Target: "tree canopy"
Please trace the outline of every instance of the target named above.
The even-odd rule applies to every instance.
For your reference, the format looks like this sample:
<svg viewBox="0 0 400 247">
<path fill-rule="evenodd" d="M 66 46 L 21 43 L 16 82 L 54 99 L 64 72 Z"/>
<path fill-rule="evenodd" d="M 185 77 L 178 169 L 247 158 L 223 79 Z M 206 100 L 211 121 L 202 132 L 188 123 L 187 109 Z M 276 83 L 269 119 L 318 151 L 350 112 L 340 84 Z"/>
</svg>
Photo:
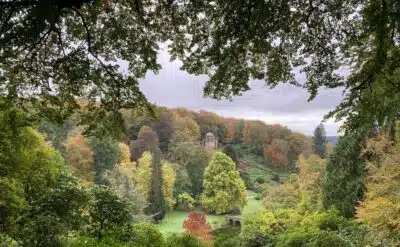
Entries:
<svg viewBox="0 0 400 247">
<path fill-rule="evenodd" d="M 91 117 L 83 119 L 90 125 L 94 124 L 93 119 L 102 119 L 101 129 L 113 132 L 121 117 L 117 110 L 124 108 L 150 106 L 139 89 L 137 79 L 142 77 L 150 70 L 156 72 L 161 68 L 157 61 L 157 54 L 162 44 L 168 40 L 168 49 L 173 59 L 178 58 L 183 62 L 182 69 L 193 74 L 206 74 L 210 76 L 204 90 L 205 95 L 218 98 L 236 96 L 249 89 L 248 81 L 252 79 L 264 79 L 271 88 L 282 82 L 304 87 L 310 92 L 310 100 L 315 97 L 320 87 L 332 88 L 341 87 L 346 88 L 344 101 L 327 116 L 345 117 L 346 126 L 352 130 L 372 125 L 375 120 L 382 124 L 397 113 L 399 41 L 399 23 L 400 2 L 392 0 L 376 0 L 356 2 L 349 0 L 335 0 L 328 2 L 313 0 L 267 2 L 263 1 L 233 2 L 226 0 L 206 2 L 190 1 L 148 1 L 140 0 L 106 1 L 77 0 L 72 2 L 39 0 L 33 1 L 3 1 L 0 6 L 2 16 L 0 20 L 1 74 L 1 94 L 21 105 L 28 102 L 38 109 L 37 114 L 60 121 L 78 108 L 76 97 L 84 96 L 90 99 L 85 113 Z M 117 59 L 126 61 L 128 66 L 127 73 L 122 73 Z M 306 74 L 306 82 L 299 82 L 295 76 L 297 70 Z M 101 99 L 99 105 L 94 104 L 96 97 Z"/>
<path fill-rule="evenodd" d="M 222 152 L 216 152 L 213 156 L 205 171 L 204 178 L 204 190 L 201 199 L 202 203 L 206 209 L 218 214 L 231 212 L 235 208 L 242 208 L 246 203 L 245 185 L 239 174 L 235 169 L 235 165 L 231 158 Z"/>
</svg>

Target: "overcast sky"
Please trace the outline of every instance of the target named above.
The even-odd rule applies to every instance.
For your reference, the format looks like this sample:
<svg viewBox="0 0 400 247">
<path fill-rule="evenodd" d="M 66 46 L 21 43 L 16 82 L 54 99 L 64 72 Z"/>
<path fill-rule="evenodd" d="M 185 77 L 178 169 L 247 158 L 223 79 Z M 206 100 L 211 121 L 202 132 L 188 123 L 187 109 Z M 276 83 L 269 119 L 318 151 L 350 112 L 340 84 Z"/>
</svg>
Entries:
<svg viewBox="0 0 400 247">
<path fill-rule="evenodd" d="M 208 98 L 204 98 L 202 88 L 207 80 L 207 76 L 194 76 L 180 70 L 180 61 L 169 62 L 169 57 L 167 53 L 162 53 L 159 57 L 159 61 L 163 68 L 159 74 L 148 73 L 145 79 L 141 80 L 140 86 L 146 96 L 151 102 L 161 106 L 174 107 L 185 107 L 194 110 L 202 110 L 213 111 L 222 116 L 249 119 L 260 119 L 267 123 L 278 123 L 287 126 L 293 130 L 302 132 L 308 135 L 312 135 L 313 131 L 323 118 L 324 114 L 333 109 L 341 101 L 342 89 L 321 90 L 315 100 L 311 102 L 307 102 L 308 92 L 304 89 L 288 85 L 282 85 L 272 89 L 265 85 L 265 81 L 252 81 L 250 84 L 252 89 L 246 92 L 241 96 L 235 97 L 233 101 L 223 100 L 220 101 Z M 327 135 L 337 135 L 337 131 L 339 124 L 329 120 L 325 125 L 327 133 Z M 304 80 L 300 74 L 297 79 Z"/>
</svg>

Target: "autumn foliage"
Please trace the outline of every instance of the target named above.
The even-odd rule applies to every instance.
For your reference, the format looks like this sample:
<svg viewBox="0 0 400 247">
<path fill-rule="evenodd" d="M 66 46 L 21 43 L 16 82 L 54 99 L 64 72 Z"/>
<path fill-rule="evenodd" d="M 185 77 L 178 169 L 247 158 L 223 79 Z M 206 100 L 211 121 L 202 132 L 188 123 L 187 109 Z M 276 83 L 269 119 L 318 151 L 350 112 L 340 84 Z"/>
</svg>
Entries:
<svg viewBox="0 0 400 247">
<path fill-rule="evenodd" d="M 237 119 L 231 118 L 227 118 L 223 119 L 223 121 L 226 129 L 226 133 L 224 139 L 224 143 L 230 143 L 232 142 L 235 135 L 235 128 L 238 121 Z"/>
<path fill-rule="evenodd" d="M 289 149 L 289 143 L 286 141 L 278 139 L 276 139 L 269 145 L 264 144 L 264 157 L 268 157 L 271 159 L 272 163 L 281 167 L 286 167 L 288 164 L 287 156 Z"/>
<path fill-rule="evenodd" d="M 386 237 L 394 239 L 396 241 L 400 241 L 400 164 L 400 122 L 397 121 L 395 142 L 391 140 L 389 135 L 380 135 L 368 141 L 363 153 L 365 157 L 368 157 L 367 163 L 368 175 L 366 182 L 366 191 L 364 200 L 357 209 L 357 216 L 360 222 L 364 222 L 369 226 L 377 230 Z"/>
<path fill-rule="evenodd" d="M 69 137 L 64 144 L 66 151 L 66 158 L 67 162 L 70 166 L 73 173 L 76 176 L 85 184 L 89 184 L 93 181 L 93 176 L 92 171 L 94 163 L 93 158 L 93 152 L 91 148 L 88 143 L 87 139 L 82 135 L 75 135 Z"/>
<path fill-rule="evenodd" d="M 212 236 L 209 232 L 212 229 L 210 224 L 207 221 L 206 217 L 203 213 L 192 211 L 194 212 L 190 212 L 188 216 L 185 220 L 183 224 L 183 226 L 186 230 L 199 238 L 204 242 L 207 242 L 211 240 Z"/>
</svg>

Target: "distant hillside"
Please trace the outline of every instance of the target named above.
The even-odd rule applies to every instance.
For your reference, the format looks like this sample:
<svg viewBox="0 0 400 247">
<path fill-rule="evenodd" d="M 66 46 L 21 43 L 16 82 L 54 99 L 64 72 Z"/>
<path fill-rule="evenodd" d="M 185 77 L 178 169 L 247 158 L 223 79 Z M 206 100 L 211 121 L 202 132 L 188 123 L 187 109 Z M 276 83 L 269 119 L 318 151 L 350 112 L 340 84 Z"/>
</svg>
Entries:
<svg viewBox="0 0 400 247">
<path fill-rule="evenodd" d="M 338 140 L 338 136 L 327 136 L 326 138 L 328 142 L 335 144 L 337 144 Z"/>
</svg>

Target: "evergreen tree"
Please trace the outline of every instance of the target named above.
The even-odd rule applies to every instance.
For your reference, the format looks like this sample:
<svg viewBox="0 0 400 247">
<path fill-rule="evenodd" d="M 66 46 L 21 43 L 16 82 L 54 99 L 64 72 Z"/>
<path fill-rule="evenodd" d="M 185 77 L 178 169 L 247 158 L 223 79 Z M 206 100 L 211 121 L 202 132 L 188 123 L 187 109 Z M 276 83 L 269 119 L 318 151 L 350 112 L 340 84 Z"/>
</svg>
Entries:
<svg viewBox="0 0 400 247">
<path fill-rule="evenodd" d="M 69 135 L 69 132 L 73 129 L 74 125 L 73 121 L 71 119 L 67 119 L 61 124 L 57 124 L 43 120 L 42 120 L 40 124 L 39 129 L 40 132 L 45 134 L 47 140 L 51 141 L 52 145 L 64 155 L 66 150 L 63 144 L 67 139 Z"/>
<path fill-rule="evenodd" d="M 327 142 L 326 137 L 325 127 L 324 127 L 323 123 L 320 123 L 316 128 L 314 131 L 314 152 L 322 158 L 324 158 L 327 156 L 326 145 Z"/>
<path fill-rule="evenodd" d="M 149 205 L 146 211 L 147 214 L 152 216 L 154 220 L 158 222 L 158 221 L 163 219 L 165 215 L 166 211 L 166 203 L 164 198 L 162 189 L 163 181 L 161 165 L 161 150 L 158 148 L 152 152 L 152 166 L 151 181 L 150 188 L 148 196 Z"/>
<path fill-rule="evenodd" d="M 235 149 L 234 148 L 231 144 L 229 144 L 224 147 L 223 152 L 231 158 L 235 163 L 236 164 L 238 164 L 238 156 Z"/>
<path fill-rule="evenodd" d="M 244 120 L 242 119 L 240 120 L 239 120 L 237 124 L 236 123 L 234 138 L 233 137 L 233 142 L 234 144 L 241 143 L 243 142 L 244 136 Z"/>
<path fill-rule="evenodd" d="M 165 111 L 159 112 L 157 115 L 157 119 L 151 126 L 152 130 L 156 132 L 158 136 L 159 142 L 159 146 L 162 152 L 164 152 L 164 153 L 168 151 L 168 146 L 171 138 L 174 131 L 173 120 L 172 113 L 166 110 Z"/>
<path fill-rule="evenodd" d="M 365 167 L 363 159 L 361 158 L 362 144 L 361 146 L 362 140 L 360 137 L 353 135 L 348 135 L 340 137 L 339 141 L 333 152 L 329 158 L 324 176 L 323 186 L 324 194 L 324 205 L 326 208 L 334 206 L 340 211 L 343 216 L 347 217 L 351 217 L 354 215 L 357 202 L 363 200 L 365 177 Z"/>
<path fill-rule="evenodd" d="M 221 152 L 217 152 L 213 155 L 212 159 L 205 172 L 203 185 L 204 189 L 201 199 L 203 206 L 210 211 L 218 214 L 231 212 L 234 208 L 242 208 L 246 203 L 246 192 L 244 183 L 239 174 L 235 169 L 235 165 L 231 158 L 230 158 L 225 154 Z"/>
<path fill-rule="evenodd" d="M 106 180 L 103 173 L 108 170 L 113 170 L 116 165 L 118 164 L 121 157 L 121 154 L 118 142 L 116 142 L 110 139 L 103 139 L 101 140 L 97 138 L 93 138 L 90 140 L 90 144 L 93 150 L 93 156 L 94 168 L 96 173 L 95 178 L 95 184 L 107 184 Z"/>
</svg>

